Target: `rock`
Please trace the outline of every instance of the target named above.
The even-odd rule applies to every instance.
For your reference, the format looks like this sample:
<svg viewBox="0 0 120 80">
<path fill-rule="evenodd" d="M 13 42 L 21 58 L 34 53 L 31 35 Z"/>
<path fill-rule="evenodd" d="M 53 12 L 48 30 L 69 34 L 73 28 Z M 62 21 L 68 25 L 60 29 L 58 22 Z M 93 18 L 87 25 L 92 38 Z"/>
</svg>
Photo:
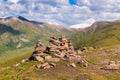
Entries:
<svg viewBox="0 0 120 80">
<path fill-rule="evenodd" d="M 76 52 L 77 54 L 81 54 L 83 52 L 81 50 L 77 50 Z"/>
<path fill-rule="evenodd" d="M 101 69 L 108 70 L 115 70 L 119 69 L 119 67 L 116 63 L 115 61 L 110 61 L 108 65 L 106 65 Z"/>
<path fill-rule="evenodd" d="M 20 63 L 18 63 L 13 66 L 17 66 L 16 67 L 20 65 Z"/>
<path fill-rule="evenodd" d="M 47 69 L 52 67 L 49 65 L 47 65 L 43 67 L 43 69 Z"/>
<path fill-rule="evenodd" d="M 20 62 L 23 63 L 24 63 L 28 61 L 28 59 L 24 59 Z"/>
<path fill-rule="evenodd" d="M 74 62 L 75 61 L 75 57 L 73 56 L 68 56 L 67 60 L 70 62 Z"/>
<path fill-rule="evenodd" d="M 20 41 L 16 47 L 17 48 L 21 48 L 22 45 Z"/>
<path fill-rule="evenodd" d="M 41 68 L 46 69 L 51 67 L 47 62 L 43 64 L 42 64 Z"/>
<path fill-rule="evenodd" d="M 115 65 L 106 65 L 101 69 L 108 70 L 115 70 L 119 69 L 119 66 Z"/>
<path fill-rule="evenodd" d="M 36 67 L 39 68 L 46 69 L 51 67 L 47 62 L 43 64 L 37 64 Z"/>
<path fill-rule="evenodd" d="M 110 61 L 108 65 L 115 65 L 117 63 L 114 61 Z"/>
<path fill-rule="evenodd" d="M 88 67 L 88 62 L 84 62 L 83 65 L 84 67 Z"/>
<path fill-rule="evenodd" d="M 88 50 L 94 50 L 94 47 L 88 47 Z"/>
<path fill-rule="evenodd" d="M 53 57 L 51 56 L 45 56 L 45 60 L 48 61 Z"/>
<path fill-rule="evenodd" d="M 75 63 L 71 63 L 70 66 L 74 68 L 76 67 Z"/>
<path fill-rule="evenodd" d="M 59 62 L 61 60 L 58 58 L 52 58 L 46 61 L 53 62 Z"/>
<path fill-rule="evenodd" d="M 81 50 L 78 50 L 76 55 L 76 52 L 77 51 L 75 51 L 73 46 L 71 42 L 67 40 L 67 39 L 66 37 L 62 35 L 60 38 L 52 37 L 50 37 L 50 42 L 49 40 L 50 45 L 46 47 L 44 47 L 44 44 L 40 43 L 42 42 L 38 40 L 34 48 L 34 52 L 33 53 L 29 59 L 30 60 L 36 60 L 42 62 L 46 61 L 51 62 L 59 62 L 61 60 L 65 60 L 70 62 L 71 63 L 77 63 L 86 64 L 86 66 L 87 66 L 86 62 L 83 60 L 82 60 L 81 56 L 77 55 L 78 54 L 82 53 L 82 51 L 86 51 L 88 50 L 87 47 L 85 47 Z M 43 68 L 50 68 L 50 65 L 48 63 L 42 64 L 41 68 L 42 67 Z M 72 64 L 74 68 L 76 66 Z M 43 66 L 46 65 L 48 66 Z"/>
<path fill-rule="evenodd" d="M 51 66 L 54 67 L 57 65 L 54 63 L 50 63 Z"/>
<path fill-rule="evenodd" d="M 44 59 L 42 57 L 38 56 L 35 57 L 37 61 L 44 62 Z"/>
<path fill-rule="evenodd" d="M 47 62 L 43 64 L 42 63 L 42 67 L 46 67 L 45 66 L 49 65 Z"/>
<path fill-rule="evenodd" d="M 34 67 L 41 68 L 42 66 L 42 64 L 38 64 Z"/>
<path fill-rule="evenodd" d="M 87 67 L 88 65 L 88 64 L 87 60 L 83 57 L 78 61 L 78 63 L 84 65 L 82 66 Z"/>
<path fill-rule="evenodd" d="M 38 40 L 35 47 L 34 48 L 35 52 L 38 53 L 46 51 L 45 50 L 44 44 L 40 42 L 42 41 Z"/>
<path fill-rule="evenodd" d="M 119 66 L 120 68 L 120 61 L 116 61 L 117 66 Z"/>
<path fill-rule="evenodd" d="M 83 47 L 81 50 L 83 52 L 84 51 L 88 51 L 87 47 Z"/>
<path fill-rule="evenodd" d="M 118 46 L 116 50 L 116 52 L 120 52 L 120 46 Z"/>
<path fill-rule="evenodd" d="M 54 57 L 55 56 L 61 59 L 64 59 L 65 55 L 65 53 L 61 52 L 57 53 L 54 53 Z"/>
<path fill-rule="evenodd" d="M 81 56 L 77 55 L 75 57 L 75 61 L 80 62 L 81 62 L 82 59 Z"/>
</svg>

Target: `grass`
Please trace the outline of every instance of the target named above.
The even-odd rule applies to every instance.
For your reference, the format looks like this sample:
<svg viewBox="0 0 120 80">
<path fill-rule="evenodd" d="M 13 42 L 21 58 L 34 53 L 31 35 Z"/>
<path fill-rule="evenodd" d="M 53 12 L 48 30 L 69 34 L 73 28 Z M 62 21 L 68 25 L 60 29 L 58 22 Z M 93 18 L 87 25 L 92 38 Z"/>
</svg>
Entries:
<svg viewBox="0 0 120 80">
<path fill-rule="evenodd" d="M 3 54 L 0 55 L 0 64 L 5 64 L 0 66 L 5 66 L 16 63 L 21 60 L 21 59 L 26 58 L 32 54 L 33 48 L 31 47 L 27 47 L 29 48 L 25 48 L 14 50 L 10 51 L 12 50 L 7 51 Z"/>
<path fill-rule="evenodd" d="M 86 32 L 81 32 L 81 31 L 71 35 L 71 38 L 70 38 L 74 44 L 74 45 L 76 49 L 81 48 L 87 46 L 93 46 L 102 47 L 115 45 L 120 44 L 120 36 L 119 38 L 120 30 L 120 23 L 118 22 L 110 22 L 106 25 L 102 24 L 98 24 L 96 28 L 94 29 L 92 29 Z"/>
<path fill-rule="evenodd" d="M 114 70 L 108 71 L 96 69 L 96 65 L 100 67 L 101 67 L 107 64 L 108 63 L 103 63 L 105 59 L 113 60 L 117 60 L 116 61 L 120 59 L 120 54 L 117 54 L 117 58 L 116 56 L 116 52 L 110 52 L 110 51 L 103 53 L 103 52 L 111 49 L 116 48 L 115 46 L 113 47 L 109 47 L 101 49 L 92 50 L 85 52 L 82 53 L 81 56 L 86 56 L 87 61 L 89 62 L 89 66 L 87 67 L 81 67 L 78 64 L 76 68 L 68 67 L 65 65 L 69 63 L 62 61 L 57 63 L 56 62 L 57 66 L 53 68 L 47 69 L 44 70 L 35 68 L 34 65 L 38 64 L 41 62 L 33 61 L 28 62 L 18 65 L 20 66 L 14 67 L 16 66 L 11 66 L 11 67 L 0 72 L 1 76 L 0 74 L 0 80 L 2 79 L 5 80 L 37 80 L 49 80 L 47 79 L 54 80 L 84 80 L 88 79 L 89 80 L 119 80 L 120 78 L 120 70 Z M 23 58 L 25 58 L 31 55 L 31 53 L 28 53 L 21 56 L 22 57 L 15 58 L 14 57 L 12 61 L 9 61 L 13 63 L 17 61 L 18 63 Z M 97 58 L 96 56 L 97 54 Z"/>
<path fill-rule="evenodd" d="M 27 58 L 32 54 L 33 48 L 28 44 L 23 44 L 30 47 L 26 47 L 19 49 L 13 49 L 5 51 L 3 54 L 0 54 L 0 80 L 50 80 L 48 79 L 53 80 L 119 80 L 120 78 L 120 69 L 118 70 L 104 71 L 106 70 L 100 70 L 100 68 L 107 64 L 108 64 L 108 62 L 112 60 L 117 61 L 119 61 L 120 57 L 120 52 L 110 51 L 110 49 L 116 49 L 117 45 L 118 47 L 120 43 L 119 33 L 120 35 L 120 24 L 118 23 L 110 23 L 110 25 L 107 25 L 107 28 L 104 26 L 100 28 L 95 28 L 97 29 L 93 32 L 92 30 L 85 33 L 83 32 L 81 32 L 73 34 L 71 39 L 75 44 L 76 49 L 85 46 L 97 46 L 103 49 L 100 49 L 90 50 L 82 53 L 81 56 L 86 56 L 87 62 L 88 60 L 89 65 L 88 67 L 84 67 L 78 64 L 76 68 L 69 67 L 65 65 L 69 63 L 63 61 L 56 63 L 57 65 L 56 67 L 48 69 L 42 70 L 44 69 L 38 69 L 33 65 L 40 64 L 40 62 L 34 61 L 29 61 L 18 66 L 17 67 L 13 66 L 14 64 L 19 63 L 22 59 Z M 49 29 L 47 26 L 43 28 L 42 29 L 40 33 L 45 33 L 38 36 L 40 37 L 35 37 L 37 38 L 35 39 L 31 39 L 33 40 L 31 44 L 32 44 L 39 38 L 44 42 L 44 43 L 49 44 L 44 41 L 49 39 L 49 34 L 53 36 L 61 34 L 62 32 L 62 31 L 59 33 L 55 32 L 54 33 L 55 29 L 53 30 Z M 23 24 L 22 30 L 25 26 Z M 32 38 L 33 34 L 32 36 L 29 36 L 29 38 Z M 1 51 L 3 47 L 4 48 L 3 46 L 1 49 Z M 19 23 L 14 24 L 15 25 Z M 18 29 L 18 27 L 15 28 Z M 9 68 L 6 67 L 9 66 Z M 1 69 L 3 68 L 4 70 Z M 27 24 L 26 26 L 28 26 Z M 30 30 L 32 30 L 31 28 Z M 46 33 L 45 31 L 46 29 Z M 53 32 L 54 34 L 52 34 Z M 1 44 L 0 46 L 1 48 Z"/>
</svg>

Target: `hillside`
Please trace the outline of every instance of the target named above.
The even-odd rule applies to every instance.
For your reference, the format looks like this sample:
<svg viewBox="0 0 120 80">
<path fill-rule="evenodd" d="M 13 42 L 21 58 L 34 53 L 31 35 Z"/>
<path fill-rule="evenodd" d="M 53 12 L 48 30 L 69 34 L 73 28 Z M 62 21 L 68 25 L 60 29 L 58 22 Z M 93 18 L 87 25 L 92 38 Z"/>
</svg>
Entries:
<svg viewBox="0 0 120 80">
<path fill-rule="evenodd" d="M 118 21 L 111 22 L 103 21 L 101 22 L 95 22 L 95 23 L 91 25 L 91 27 L 86 28 L 82 31 L 80 31 L 72 35 L 71 34 L 71 39 L 73 42 L 76 49 L 79 48 L 81 48 L 87 46 L 92 46 L 103 47 L 108 46 L 119 45 L 120 43 L 120 35 L 119 37 L 120 33 L 120 22 Z"/>
<path fill-rule="evenodd" d="M 38 39 L 39 39 L 44 43 L 47 45 L 48 43 L 45 41 L 48 40 L 50 36 L 54 36 L 61 35 L 61 34 L 66 35 L 70 34 L 74 32 L 72 29 L 67 28 L 64 26 L 51 24 L 40 22 L 32 21 L 28 20 L 21 16 L 16 16 L 18 17 L 10 17 L 4 18 L 0 18 L 0 55 L 1 55 L 0 62 L 4 60 L 1 60 L 3 57 L 3 59 L 5 58 L 2 56 L 7 55 L 4 57 L 9 57 L 8 58 L 13 56 L 14 55 L 19 56 L 24 54 L 21 53 L 25 52 L 23 53 L 31 52 L 32 50 L 27 48 L 31 48 L 35 44 Z M 12 55 L 10 54 L 13 53 Z"/>
<path fill-rule="evenodd" d="M 55 35 L 51 33 L 53 33 L 57 34 L 55 36 L 61 34 L 59 33 L 58 33 L 62 28 L 63 32 L 67 29 L 68 33 L 63 33 L 66 35 L 69 33 L 71 33 L 71 29 L 69 29 L 62 27 L 60 27 L 44 23 L 43 22 L 41 27 L 37 26 L 37 27 L 32 26 L 29 28 L 33 33 L 33 37 L 31 32 L 29 36 L 25 37 L 24 37 L 23 41 L 20 38 L 21 44 L 26 43 L 26 45 L 22 45 L 22 47 L 21 48 L 17 48 L 13 46 L 11 50 L 11 47 L 7 52 L 6 50 L 4 54 L 0 55 L 0 60 L 6 62 L 1 64 L 0 65 L 0 79 L 3 80 L 37 80 L 35 79 L 42 80 L 50 80 L 48 79 L 55 80 L 119 80 L 120 78 L 120 56 L 119 58 L 120 48 L 120 43 L 119 38 L 120 30 L 119 25 L 120 27 L 120 22 L 118 21 L 114 21 L 116 22 L 98 22 L 94 23 L 91 27 L 88 27 L 79 31 L 79 32 L 72 34 L 72 37 L 70 34 L 70 38 L 74 44 L 74 46 L 79 50 L 75 50 L 75 52 L 70 53 L 69 49 L 73 49 L 74 52 L 74 48 L 74 47 L 68 49 L 68 53 L 64 50 L 67 47 L 60 45 L 49 47 L 53 45 L 51 45 L 45 46 L 50 48 L 48 49 L 50 50 L 41 52 L 40 50 L 44 49 L 43 48 L 39 48 L 36 52 L 37 48 L 33 53 L 32 40 L 34 44 L 34 42 L 38 40 L 36 39 L 41 39 L 43 43 L 47 45 L 49 43 L 45 42 L 48 41 L 49 35 L 46 34 L 50 34 L 54 36 Z M 12 37 L 16 36 L 16 38 L 19 37 L 24 30 L 19 30 L 18 28 L 14 29 L 13 27 L 7 28 L 10 26 L 6 25 L 8 26 L 2 24 L 2 26 L 6 26 L 5 28 L 3 27 L 1 29 L 1 34 L 6 33 L 6 30 Z M 34 56 L 35 60 L 32 58 L 34 60 L 30 60 L 29 56 Z M 81 47 L 85 47 L 85 50 L 81 50 L 78 48 L 83 48 Z M 43 37 L 40 37 L 40 33 L 43 32 Z M 3 42 L 3 43 L 7 42 L 7 41 L 8 36 Z M 32 39 L 37 35 L 39 36 L 33 40 Z M 85 66 L 84 62 L 81 61 L 86 61 L 87 65 Z M 42 66 L 46 64 L 47 63 L 47 68 L 45 68 L 46 66 L 42 67 Z M 106 66 L 108 66 L 107 69 L 102 69 Z M 99 48 L 90 47 L 92 46 L 96 46 Z M 51 68 L 51 64 L 55 64 L 54 68 L 53 65 Z M 32 25 L 36 25 L 36 23 L 32 23 Z M 22 42 L 25 40 L 30 42 Z M 37 42 L 36 45 L 40 44 L 42 44 Z M 42 46 L 35 46 L 36 48 Z M 76 62 L 76 60 L 80 61 L 82 62 Z M 69 40 L 65 40 L 68 41 L 67 43 L 68 45 Z M 51 61 L 53 58 L 55 61 Z M 71 63 L 75 64 L 71 66 Z M 62 54 L 61 56 L 56 56 L 59 55 Z M 54 59 L 59 59 L 57 61 Z M 117 67 L 119 66 L 116 70 L 116 65 Z M 57 27 L 57 31 L 55 28 Z M 45 31 L 41 31 L 41 29 L 43 30 Z M 58 40 L 60 39 L 56 39 L 54 40 Z M 50 49 L 54 49 L 53 51 Z M 46 38 L 44 38 L 45 35 Z M 113 67 L 112 68 L 112 69 L 109 68 Z M 32 29 L 30 28 L 33 27 Z M 38 34 L 37 32 L 38 29 Z M 114 63 L 109 63 L 112 62 Z"/>
<path fill-rule="evenodd" d="M 115 47 L 100 49 L 96 49 L 84 51 L 79 54 L 81 56 L 86 56 L 86 60 L 88 61 L 88 65 L 89 66 L 85 67 L 80 64 L 77 64 L 76 62 L 76 67 L 72 67 L 67 65 L 69 64 L 68 62 L 63 60 L 57 62 L 53 62 L 57 65 L 54 67 L 52 67 L 47 69 L 37 68 L 36 65 L 45 63 L 46 62 L 36 61 L 29 61 L 22 63 L 21 62 L 19 59 L 20 59 L 20 57 L 13 59 L 14 63 L 15 61 L 19 61 L 15 64 L 10 65 L 12 66 L 4 67 L 0 67 L 0 80 L 50 80 L 48 79 L 53 80 L 119 80 L 120 78 L 120 69 L 116 70 L 102 70 L 101 68 L 109 63 L 109 61 L 115 61 L 120 64 L 120 55 L 119 57 L 120 50 L 120 46 Z M 11 61 L 7 62 L 10 64 L 11 64 Z M 25 57 L 27 58 L 31 55 L 30 53 L 28 57 Z M 23 57 L 26 55 L 22 56 Z"/>
</svg>

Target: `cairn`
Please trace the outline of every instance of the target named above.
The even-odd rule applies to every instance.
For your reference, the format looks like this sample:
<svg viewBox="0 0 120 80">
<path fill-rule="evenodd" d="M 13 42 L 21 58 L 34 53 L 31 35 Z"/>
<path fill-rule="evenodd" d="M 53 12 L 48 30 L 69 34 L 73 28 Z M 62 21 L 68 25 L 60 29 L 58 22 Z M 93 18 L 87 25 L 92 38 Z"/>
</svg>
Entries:
<svg viewBox="0 0 120 80">
<path fill-rule="evenodd" d="M 31 60 L 35 60 L 43 62 L 47 61 L 52 62 L 57 62 L 61 60 L 65 60 L 70 62 L 71 63 L 84 63 L 86 64 L 85 67 L 87 64 L 87 62 L 84 58 L 83 60 L 80 55 L 77 55 L 71 42 L 67 40 L 67 38 L 63 35 L 61 35 L 60 38 L 52 37 L 51 36 L 49 41 L 50 45 L 46 47 L 45 48 L 44 44 L 42 44 L 40 40 L 38 40 L 35 47 L 34 46 L 34 51 L 30 58 L 28 59 Z"/>
</svg>

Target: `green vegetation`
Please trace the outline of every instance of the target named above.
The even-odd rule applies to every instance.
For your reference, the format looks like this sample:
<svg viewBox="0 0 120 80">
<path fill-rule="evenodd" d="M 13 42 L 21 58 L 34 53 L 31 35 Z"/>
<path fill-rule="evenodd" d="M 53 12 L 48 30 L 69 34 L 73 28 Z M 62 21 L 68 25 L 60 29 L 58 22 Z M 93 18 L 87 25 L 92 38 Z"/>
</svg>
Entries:
<svg viewBox="0 0 120 80">
<path fill-rule="evenodd" d="M 42 24 L 35 24 L 30 22 L 19 20 L 21 19 L 11 19 L 10 21 L 5 23 L 1 21 L 0 22 L 0 63 L 3 63 L 9 60 L 16 58 L 25 54 L 30 53 L 33 51 L 33 47 L 36 42 L 36 41 L 40 39 L 41 41 L 47 45 L 49 43 L 47 43 L 51 35 L 52 36 L 62 35 L 61 34 L 67 35 L 73 32 L 65 28 L 61 28 L 55 27 L 53 28 L 49 26 L 49 23 L 48 25 Z M 19 45 L 21 46 L 17 48 L 18 45 Z M 26 41 L 27 39 L 27 43 Z"/>
<path fill-rule="evenodd" d="M 100 70 L 100 68 L 107 64 L 106 60 L 112 60 L 116 61 L 120 59 L 120 54 L 116 52 L 111 50 L 112 49 L 117 49 L 115 45 L 114 47 L 108 47 L 101 49 L 96 49 L 87 51 L 80 54 L 82 56 L 86 56 L 87 61 L 89 62 L 89 66 L 87 67 L 82 67 L 79 65 L 78 64 L 76 68 L 68 67 L 67 65 L 68 63 L 63 61 L 55 63 L 58 65 L 56 67 L 48 69 L 44 69 L 46 70 L 36 68 L 35 65 L 40 63 L 42 62 L 33 61 L 29 61 L 25 63 L 21 64 L 18 66 L 13 66 L 14 64 L 19 63 L 22 59 L 27 57 L 31 55 L 31 53 L 29 53 L 25 54 L 20 57 L 14 58 L 8 62 L 7 63 L 12 66 L 7 67 L 8 65 L 7 66 L 3 68 L 3 65 L 0 69 L 0 80 L 32 80 L 49 80 L 47 79 L 54 80 L 71 80 L 69 79 L 76 80 L 108 80 L 119 80 L 120 76 L 120 69 L 118 70 L 109 70 L 111 71 L 104 70 Z"/>
<path fill-rule="evenodd" d="M 48 69 L 44 69 L 46 70 L 36 68 L 35 65 L 40 63 L 42 62 L 33 61 L 29 61 L 16 66 L 14 65 L 20 63 L 22 59 L 28 58 L 31 55 L 33 50 L 33 46 L 38 39 L 40 39 L 43 43 L 48 44 L 46 41 L 47 39 L 48 41 L 50 36 L 55 36 L 63 34 L 67 35 L 72 33 L 71 32 L 71 31 L 64 29 L 53 28 L 49 28 L 49 26 L 45 25 L 43 26 L 45 27 L 35 26 L 34 24 L 30 24 L 30 25 L 26 22 L 13 21 L 15 22 L 10 22 L 5 25 L 11 26 L 9 27 L 14 28 L 9 31 L 1 34 L 0 35 L 0 80 L 50 80 L 99 80 L 119 80 L 120 78 L 120 69 L 116 70 L 101 70 L 100 68 L 107 64 L 108 64 L 109 61 L 119 61 L 120 57 L 120 51 L 116 52 L 118 49 L 120 42 L 120 36 L 119 38 L 120 30 L 120 22 L 98 22 L 94 24 L 93 24 L 91 29 L 85 32 L 78 32 L 71 35 L 70 34 L 70 38 L 74 44 L 75 48 L 78 49 L 84 47 L 94 46 L 98 48 L 96 49 L 81 52 L 80 56 L 85 56 L 86 60 L 88 61 L 89 65 L 88 67 L 84 67 L 81 65 L 77 64 L 76 68 L 69 67 L 67 66 L 68 62 L 62 61 L 56 63 L 57 65 L 56 67 Z M 17 35 L 13 35 L 11 32 L 11 30 L 15 30 L 20 31 L 21 33 Z M 30 42 L 22 42 L 19 37 L 24 37 L 30 40 Z M 16 48 L 16 46 L 20 41 L 22 45 L 22 47 L 20 48 Z"/>
<path fill-rule="evenodd" d="M 94 24 L 93 23 L 91 30 L 90 30 L 86 32 L 81 32 L 81 31 L 74 34 L 70 36 L 72 37 L 70 38 L 73 42 L 76 49 L 79 48 L 81 48 L 87 46 L 95 46 L 100 47 L 111 46 L 120 44 L 120 35 L 119 37 L 120 31 L 120 22 L 98 22 Z"/>
</svg>

